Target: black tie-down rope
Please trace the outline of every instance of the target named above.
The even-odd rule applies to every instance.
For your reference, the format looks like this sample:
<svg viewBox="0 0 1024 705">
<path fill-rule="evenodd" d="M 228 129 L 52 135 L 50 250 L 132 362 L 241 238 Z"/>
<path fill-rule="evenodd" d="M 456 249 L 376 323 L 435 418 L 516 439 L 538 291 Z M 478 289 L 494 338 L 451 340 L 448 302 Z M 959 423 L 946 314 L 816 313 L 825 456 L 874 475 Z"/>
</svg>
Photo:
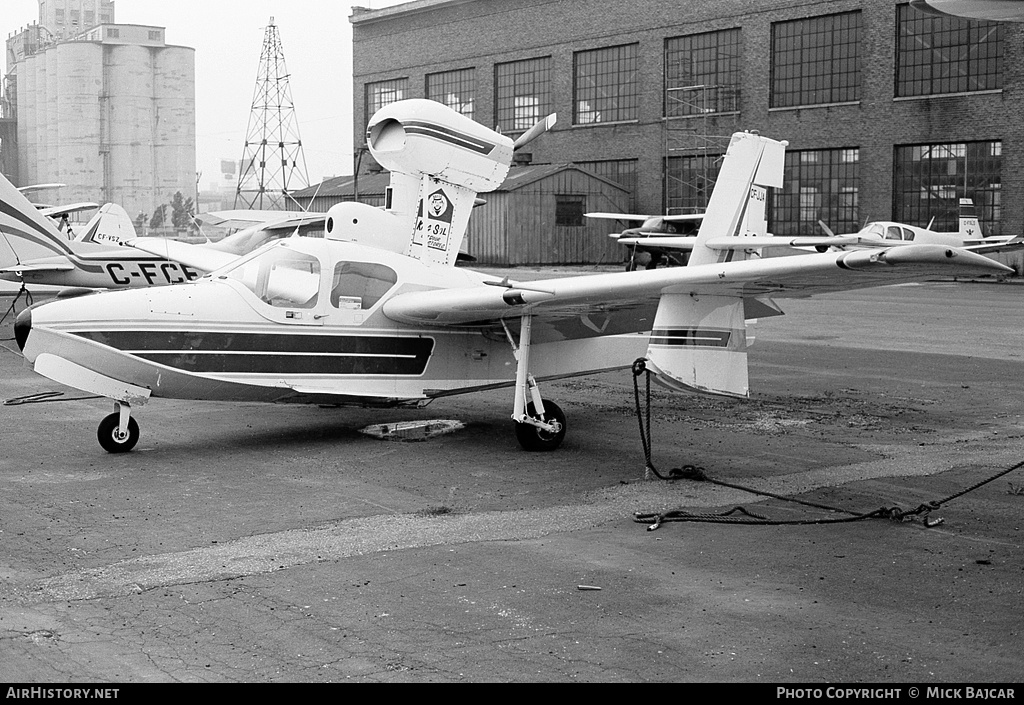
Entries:
<svg viewBox="0 0 1024 705">
<path fill-rule="evenodd" d="M 645 480 L 652 475 L 660 479 L 670 481 L 685 479 L 702 481 L 780 500 L 848 515 L 844 517 L 792 520 L 774 520 L 739 506 L 717 514 L 692 513 L 681 509 L 658 513 L 635 513 L 633 521 L 650 524 L 648 531 L 654 530 L 666 521 L 708 522 L 753 525 L 801 525 L 845 523 L 869 519 L 885 518 L 898 522 L 908 522 L 920 517 L 924 526 L 929 528 L 942 523 L 942 518 L 929 519 L 929 513 L 940 508 L 944 504 L 1023 467 L 1023 461 L 940 500 L 923 503 L 913 510 L 904 510 L 897 506 L 880 508 L 866 513 L 850 511 L 842 508 L 806 501 L 711 478 L 700 466 L 688 465 L 670 470 L 667 476 L 661 474 L 652 463 L 650 372 L 644 358 L 638 358 L 632 365 L 634 380 L 634 395 L 641 439 L 645 456 Z M 642 410 L 638 378 L 646 372 L 646 405 Z"/>
<path fill-rule="evenodd" d="M 6 311 L 0 319 L 0 324 L 3 324 L 11 314 L 17 315 L 16 304 L 24 295 L 26 307 L 33 305 L 33 295 L 26 287 L 23 282 L 20 289 L 12 298 L 12 302 Z M 9 338 L 8 340 L 13 340 L 13 338 Z"/>
</svg>

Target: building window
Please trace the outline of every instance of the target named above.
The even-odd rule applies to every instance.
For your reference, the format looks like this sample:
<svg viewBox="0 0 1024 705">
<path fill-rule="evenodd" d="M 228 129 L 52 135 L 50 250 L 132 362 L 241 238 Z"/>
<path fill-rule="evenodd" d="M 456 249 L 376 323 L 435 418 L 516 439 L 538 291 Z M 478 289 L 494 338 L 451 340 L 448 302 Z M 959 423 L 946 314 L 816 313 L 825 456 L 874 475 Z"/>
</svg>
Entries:
<svg viewBox="0 0 1024 705">
<path fill-rule="evenodd" d="M 527 130 L 552 111 L 551 86 L 552 57 L 538 58 L 499 64 L 495 64 L 495 122 L 500 132 L 518 132 Z"/>
<path fill-rule="evenodd" d="M 55 10 L 55 20 L 57 24 L 64 24 L 65 20 L 65 11 L 62 7 Z"/>
<path fill-rule="evenodd" d="M 732 29 L 667 39 L 665 45 L 665 85 L 666 93 L 665 116 L 672 117 L 738 111 L 740 87 L 740 29 Z"/>
<path fill-rule="evenodd" d="M 850 12 L 772 24 L 771 75 L 771 107 L 776 108 L 858 101 L 861 97 L 860 41 L 862 17 L 860 11 Z"/>
<path fill-rule="evenodd" d="M 638 184 L 638 159 L 623 159 L 621 160 L 609 160 L 576 162 L 577 166 L 590 172 L 614 182 L 629 190 L 630 194 L 630 210 L 636 209 L 636 195 Z"/>
<path fill-rule="evenodd" d="M 581 227 L 585 225 L 584 217 L 586 197 L 581 195 L 555 195 L 555 202 L 556 207 L 555 218 L 555 225 L 563 227 Z"/>
<path fill-rule="evenodd" d="M 444 104 L 468 118 L 473 118 L 476 83 L 474 68 L 428 74 L 426 78 L 426 97 Z"/>
<path fill-rule="evenodd" d="M 160 30 L 149 30 L 148 35 L 149 39 L 153 41 L 160 41 L 162 38 L 162 34 Z"/>
<path fill-rule="evenodd" d="M 581 125 L 636 120 L 638 116 L 639 83 L 637 74 L 638 60 L 638 44 L 618 46 L 574 53 L 574 104 L 573 124 Z"/>
<path fill-rule="evenodd" d="M 997 22 L 973 21 L 952 17 L 941 17 L 929 15 L 903 4 L 897 7 L 897 44 L 896 93 L 897 97 L 906 97 L 1002 89 L 1003 25 Z"/>
<path fill-rule="evenodd" d="M 119 29 L 110 27 L 106 28 L 106 36 L 109 38 L 119 38 Z"/>
<path fill-rule="evenodd" d="M 778 235 L 820 236 L 825 234 L 818 221 L 824 222 L 836 235 L 859 231 L 859 148 L 842 148 L 822 150 L 787 151 L 785 155 L 785 176 L 783 189 L 775 189 L 772 199 L 772 233 Z"/>
<path fill-rule="evenodd" d="M 938 231 L 956 231 L 958 227 L 959 198 L 972 198 L 985 235 L 1001 235 L 1001 141 L 996 141 L 896 146 L 895 151 L 894 180 L 895 186 L 894 218 L 900 222 L 925 227 L 934 218 L 931 228 Z"/>
<path fill-rule="evenodd" d="M 720 169 L 723 155 L 700 153 L 692 155 L 670 157 L 665 161 L 664 205 L 666 214 L 685 214 L 702 213 L 706 210 L 714 184 Z"/>
<path fill-rule="evenodd" d="M 397 101 L 405 99 L 408 94 L 408 77 L 365 84 L 366 98 L 365 102 L 366 108 L 366 125 L 372 115 L 382 108 Z"/>
<path fill-rule="evenodd" d="M 90 27 L 95 26 L 95 11 L 91 10 L 84 10 L 85 26 Z"/>
</svg>

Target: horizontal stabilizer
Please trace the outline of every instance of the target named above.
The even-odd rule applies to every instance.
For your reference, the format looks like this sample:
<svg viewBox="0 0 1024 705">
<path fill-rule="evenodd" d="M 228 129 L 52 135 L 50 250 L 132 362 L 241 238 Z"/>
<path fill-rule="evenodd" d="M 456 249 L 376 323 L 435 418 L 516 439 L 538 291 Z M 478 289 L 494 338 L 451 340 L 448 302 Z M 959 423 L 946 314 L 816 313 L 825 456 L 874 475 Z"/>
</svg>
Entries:
<svg viewBox="0 0 1024 705">
<path fill-rule="evenodd" d="M 66 262 L 40 262 L 23 264 L 0 268 L 0 272 L 7 273 L 12 273 L 20 275 L 25 272 L 31 272 L 70 271 L 75 269 L 73 264 Z"/>
</svg>

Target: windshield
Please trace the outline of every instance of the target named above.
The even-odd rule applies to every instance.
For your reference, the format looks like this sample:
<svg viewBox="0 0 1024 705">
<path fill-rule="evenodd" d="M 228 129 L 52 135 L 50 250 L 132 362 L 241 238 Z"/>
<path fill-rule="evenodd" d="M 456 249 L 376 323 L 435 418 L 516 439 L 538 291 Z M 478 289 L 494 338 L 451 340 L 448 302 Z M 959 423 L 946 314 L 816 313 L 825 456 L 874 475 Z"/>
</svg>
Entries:
<svg viewBox="0 0 1024 705">
<path fill-rule="evenodd" d="M 273 247 L 225 272 L 221 276 L 241 283 L 263 301 L 273 306 L 295 308 L 311 308 L 316 306 L 320 284 L 320 266 L 318 258 L 281 246 Z"/>
</svg>

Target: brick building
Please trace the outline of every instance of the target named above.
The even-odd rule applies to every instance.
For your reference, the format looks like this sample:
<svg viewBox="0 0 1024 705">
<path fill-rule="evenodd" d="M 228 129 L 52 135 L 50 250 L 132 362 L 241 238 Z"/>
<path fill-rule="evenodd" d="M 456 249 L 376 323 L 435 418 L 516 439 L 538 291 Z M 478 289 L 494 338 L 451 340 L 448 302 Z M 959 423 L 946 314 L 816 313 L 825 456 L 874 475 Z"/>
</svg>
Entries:
<svg viewBox="0 0 1024 705">
<path fill-rule="evenodd" d="M 777 234 L 820 234 L 819 218 L 837 232 L 855 231 L 867 219 L 890 219 L 955 231 L 958 197 L 971 197 L 979 207 L 986 234 L 1015 234 L 1024 231 L 1024 134 L 1020 117 L 1024 112 L 1024 25 L 935 17 L 893 0 L 638 0 L 629 4 L 607 0 L 419 0 L 384 9 L 352 11 L 355 147 L 362 147 L 367 117 L 393 99 L 424 97 L 442 101 L 483 123 L 514 136 L 551 111 L 560 115 L 556 128 L 530 145 L 533 163 L 573 163 L 628 187 L 633 211 L 653 213 L 702 211 L 729 134 L 748 129 L 789 142 L 785 187 L 773 194 L 769 209 L 770 229 Z"/>
</svg>

